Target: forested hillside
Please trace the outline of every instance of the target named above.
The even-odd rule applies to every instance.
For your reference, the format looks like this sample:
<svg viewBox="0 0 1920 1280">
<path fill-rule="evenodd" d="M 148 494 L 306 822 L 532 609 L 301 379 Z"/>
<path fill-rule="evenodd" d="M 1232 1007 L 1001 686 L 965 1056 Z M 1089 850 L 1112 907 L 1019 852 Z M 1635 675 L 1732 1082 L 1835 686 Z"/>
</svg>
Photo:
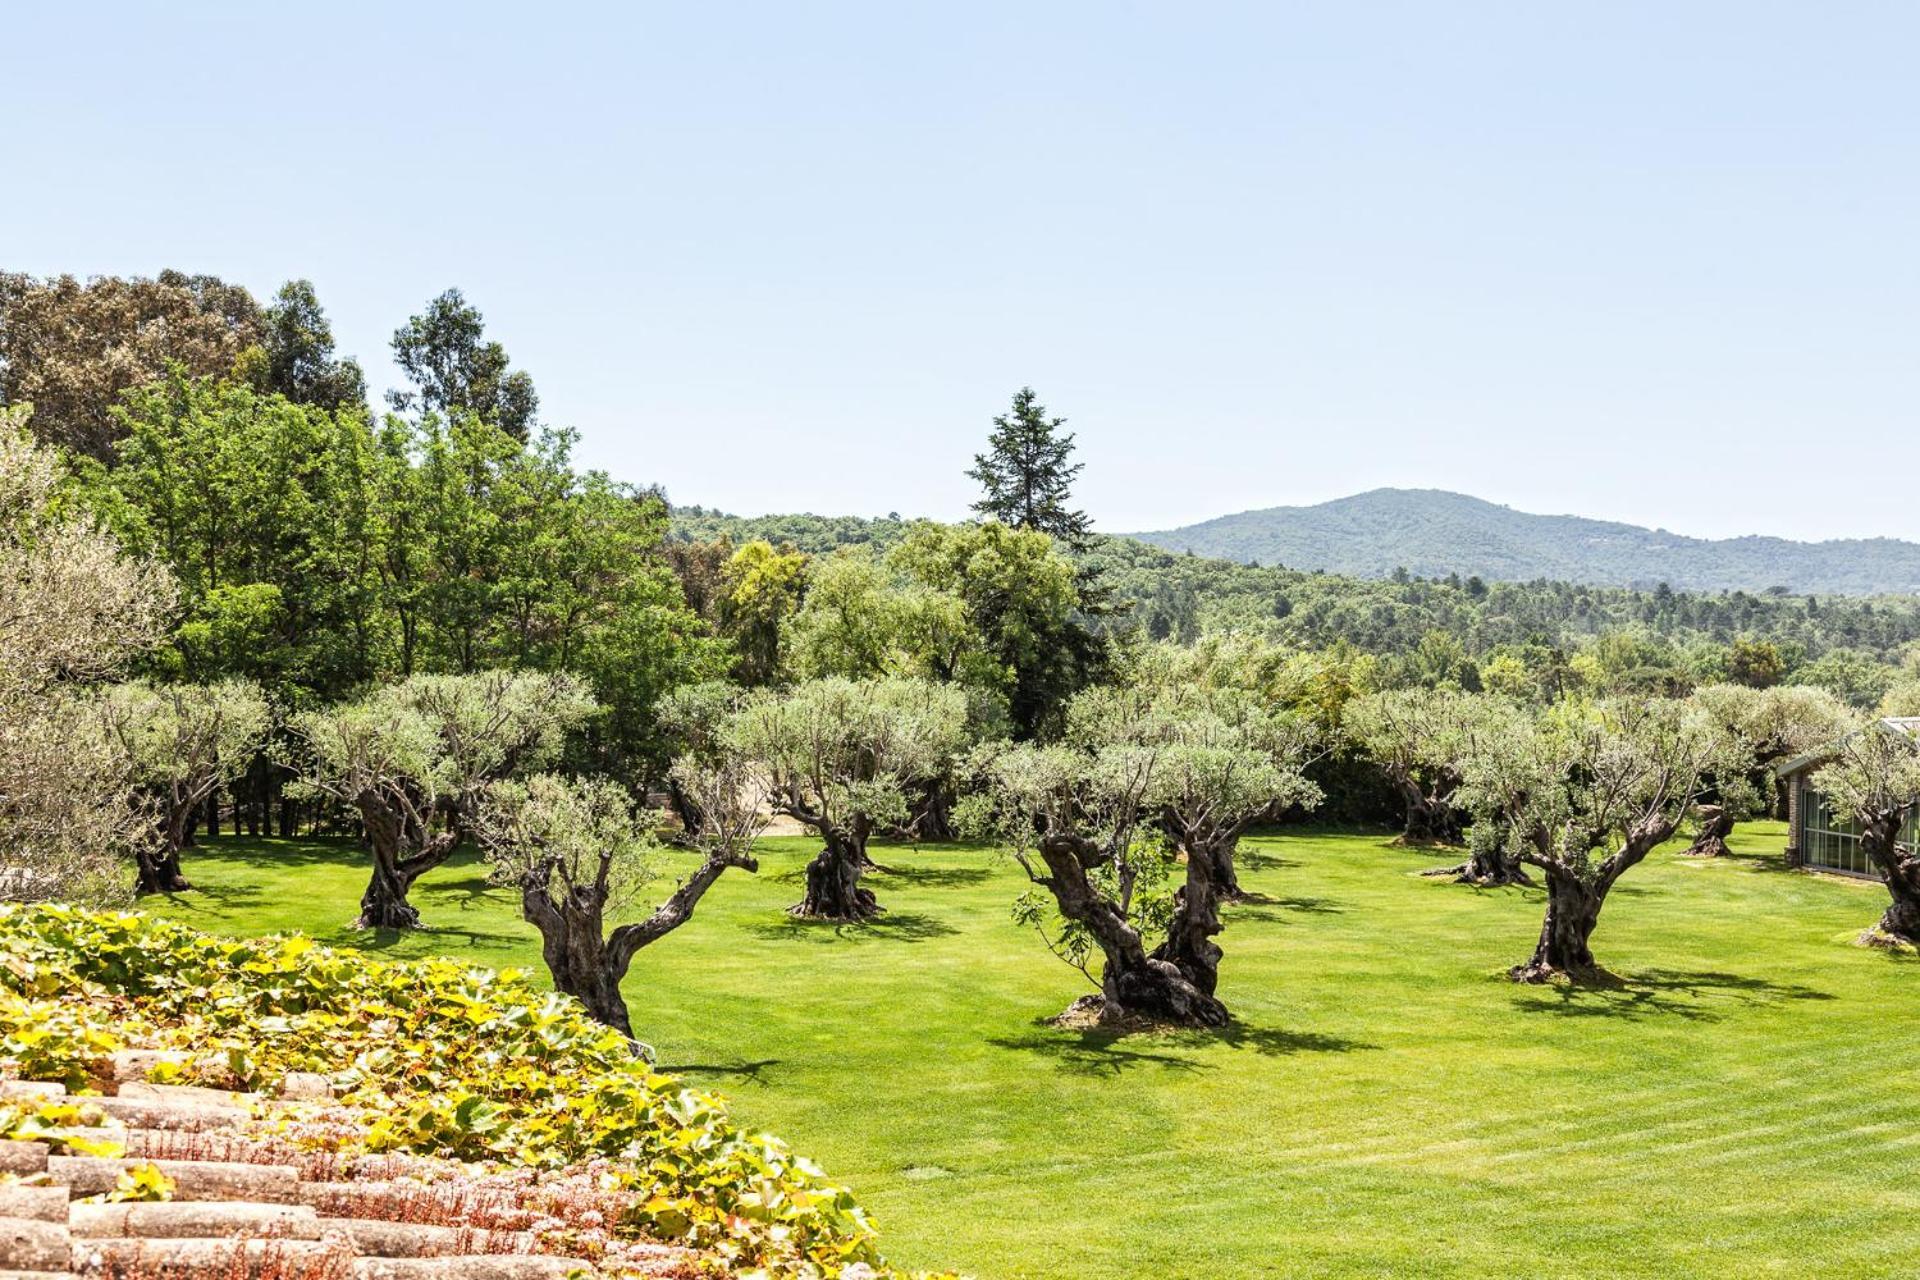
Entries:
<svg viewBox="0 0 1920 1280">
<path fill-rule="evenodd" d="M 1760 645 L 1793 677 L 1825 685 L 1863 706 L 1873 704 L 1895 681 L 1904 650 L 1920 638 L 1920 602 L 1910 597 L 1851 598 L 1765 592 L 1614 588 L 1547 580 L 1507 582 L 1452 575 L 1425 579 L 1404 572 L 1375 580 L 1169 552 L 1128 537 L 1095 536 L 1077 558 L 1109 589 L 1121 609 L 1105 620 L 1107 626 L 1180 641 L 1227 629 L 1250 631 L 1302 650 L 1345 645 L 1409 668 L 1398 675 L 1414 681 L 1448 677 L 1445 668 L 1512 652 L 1535 664 L 1569 661 L 1583 647 L 1633 684 L 1674 687 L 1729 675 L 1728 665 Z M 905 520 L 787 514 L 742 518 L 690 506 L 673 511 L 669 537 L 685 545 L 763 540 L 814 556 L 847 546 L 890 547 L 911 527 Z"/>
<path fill-rule="evenodd" d="M 1417 576 L 1476 575 L 1489 580 L 1522 581 L 1544 578 L 1591 584 L 1652 588 L 1662 581 L 1677 589 L 1765 591 L 1777 587 L 1795 591 L 1859 596 L 1920 590 L 1920 544 L 1889 538 L 1838 540 L 1814 543 L 1755 536 L 1714 541 L 1585 517 L 1529 514 L 1462 494 L 1430 490 L 1379 489 L 1306 507 L 1278 507 L 1227 515 L 1183 528 L 1132 535 L 1158 547 L 1245 562 L 1274 563 L 1365 577 L 1385 577 L 1400 569 Z"/>
</svg>

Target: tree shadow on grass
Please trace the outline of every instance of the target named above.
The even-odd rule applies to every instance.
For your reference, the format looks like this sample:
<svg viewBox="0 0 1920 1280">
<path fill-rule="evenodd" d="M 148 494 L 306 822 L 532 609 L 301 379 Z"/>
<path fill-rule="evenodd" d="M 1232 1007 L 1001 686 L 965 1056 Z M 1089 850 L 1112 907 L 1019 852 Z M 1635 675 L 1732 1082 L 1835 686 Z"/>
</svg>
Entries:
<svg viewBox="0 0 1920 1280">
<path fill-rule="evenodd" d="M 1783 854 L 1756 854 L 1730 851 L 1712 858 L 1685 857 L 1684 862 L 1708 867 L 1722 862 L 1748 871 L 1771 874 L 1786 874 L 1800 872 L 1802 868 L 1789 866 Z M 1682 860 L 1679 854 L 1675 860 Z"/>
<path fill-rule="evenodd" d="M 1320 915 L 1337 915 L 1345 913 L 1345 908 L 1333 899 L 1305 896 L 1289 896 L 1279 897 L 1258 893 L 1243 893 L 1239 898 L 1224 904 L 1224 910 L 1230 919 L 1278 923 L 1284 923 L 1288 913 Z"/>
<path fill-rule="evenodd" d="M 193 862 L 200 859 L 213 863 L 233 863 L 268 869 L 307 865 L 351 865 L 367 860 L 370 856 L 357 840 L 345 836 L 301 838 L 228 836 L 208 837 L 201 835 L 200 842 L 182 851 L 183 864 L 191 880 Z"/>
<path fill-rule="evenodd" d="M 994 871 L 990 868 L 878 865 L 874 871 L 891 879 L 897 879 L 915 887 L 939 888 L 979 884 L 991 878 Z"/>
<path fill-rule="evenodd" d="M 1300 867 L 1304 864 L 1298 860 L 1242 845 L 1235 853 L 1235 860 L 1239 867 L 1258 871 L 1277 870 Z"/>
<path fill-rule="evenodd" d="M 956 934 L 959 930 L 935 917 L 921 913 L 889 910 L 867 921 L 851 922 L 792 916 L 746 925 L 746 931 L 760 938 L 775 941 L 801 940 L 822 943 L 845 941 L 889 941 L 913 943 Z"/>
<path fill-rule="evenodd" d="M 440 902 L 464 911 L 486 901 L 489 891 L 503 887 L 491 882 L 486 874 L 475 874 L 456 879 L 441 879 L 423 880 L 419 882 L 417 896 L 424 902 L 431 903 Z M 438 870 L 448 870 L 451 864 L 447 864 Z"/>
<path fill-rule="evenodd" d="M 210 908 L 221 911 L 245 909 L 267 900 L 269 896 L 264 886 L 251 883 L 243 885 L 210 885 L 196 883 L 192 889 L 161 895 L 171 904 L 198 909 Z"/>
<path fill-rule="evenodd" d="M 1378 1045 L 1315 1033 L 1249 1025 L 1238 1021 L 1217 1029 L 1155 1029 L 1061 1028 L 1050 1018 L 1035 1019 L 1035 1030 L 1016 1037 L 990 1037 L 988 1043 L 1000 1048 L 1032 1053 L 1053 1059 L 1060 1069 L 1077 1074 L 1117 1075 L 1128 1069 L 1153 1066 L 1190 1073 L 1215 1070 L 1214 1064 L 1189 1054 L 1220 1044 L 1269 1056 L 1370 1050 Z"/>
<path fill-rule="evenodd" d="M 1061 1070 L 1075 1074 L 1116 1076 L 1128 1069 L 1151 1066 L 1191 1073 L 1214 1069 L 1212 1065 L 1183 1054 L 1139 1047 L 1156 1043 L 1154 1036 L 1130 1036 L 1122 1032 L 1093 1029 L 1073 1031 L 1052 1027 L 1049 1019 L 1040 1019 L 1035 1031 L 1016 1036 L 987 1038 L 993 1047 L 1030 1053 L 1052 1059 Z"/>
<path fill-rule="evenodd" d="M 1790 1001 L 1829 1001 L 1837 998 L 1830 993 L 1808 986 L 1722 972 L 1653 969 L 1622 976 L 1603 969 L 1579 983 L 1565 982 L 1518 988 L 1522 995 L 1519 1008 L 1569 1017 L 1601 1017 L 1632 1021 L 1660 1017 L 1702 1022 L 1719 1021 L 1731 1007 L 1771 1006 Z"/>
<path fill-rule="evenodd" d="M 761 1076 L 766 1069 L 780 1065 L 781 1059 L 744 1060 L 740 1059 L 732 1062 L 710 1063 L 661 1064 L 656 1068 L 661 1072 L 680 1076 L 699 1077 L 720 1077 L 756 1084 L 765 1083 Z"/>
<path fill-rule="evenodd" d="M 436 945 L 428 950 L 433 954 L 443 954 L 436 943 L 442 938 L 476 950 L 512 948 L 523 945 L 527 940 L 520 936 L 492 931 L 437 924 L 429 917 L 420 927 L 408 930 L 381 928 L 356 930 L 346 923 L 324 935 L 316 930 L 312 934 L 318 941 L 369 951 L 386 951 L 410 940 L 434 940 Z"/>
</svg>

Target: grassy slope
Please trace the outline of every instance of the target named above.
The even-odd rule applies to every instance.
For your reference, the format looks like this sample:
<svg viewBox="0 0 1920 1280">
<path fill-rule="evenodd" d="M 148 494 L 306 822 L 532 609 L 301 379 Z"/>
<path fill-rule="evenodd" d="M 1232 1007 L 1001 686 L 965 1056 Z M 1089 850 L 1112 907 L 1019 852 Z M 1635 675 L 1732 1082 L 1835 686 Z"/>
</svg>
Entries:
<svg viewBox="0 0 1920 1280">
<path fill-rule="evenodd" d="M 729 875 L 689 926 L 640 958 L 628 985 L 636 1022 L 667 1064 L 732 1096 L 738 1112 L 819 1158 L 878 1214 L 890 1254 L 904 1264 L 959 1266 L 980 1277 L 1912 1275 L 1920 1271 L 1920 1016 L 1920 965 L 1847 945 L 1884 904 L 1879 887 L 1783 873 L 1778 826 L 1745 828 L 1735 845 L 1749 855 L 1707 864 L 1659 854 L 1618 889 L 1595 942 L 1625 985 L 1595 992 L 1514 988 L 1496 974 L 1528 952 L 1540 908 L 1533 892 L 1483 893 L 1416 877 L 1433 859 L 1354 834 L 1287 834 L 1250 843 L 1244 878 L 1269 900 L 1232 909 L 1222 993 L 1242 1021 L 1225 1035 L 1109 1038 L 1041 1026 L 1082 983 L 1007 919 L 1015 873 L 976 849 L 883 849 L 876 887 L 893 910 L 879 927 L 845 932 L 786 920 L 805 841 L 773 841 L 758 878 Z M 227 840 L 191 858 L 188 871 L 207 887 L 161 909 L 210 930 L 243 933 L 298 927 L 339 942 L 365 875 L 349 848 Z M 382 944 L 394 955 L 445 951 L 496 964 L 539 965 L 530 930 L 471 864 L 445 867 L 416 896 L 433 931 Z"/>
</svg>

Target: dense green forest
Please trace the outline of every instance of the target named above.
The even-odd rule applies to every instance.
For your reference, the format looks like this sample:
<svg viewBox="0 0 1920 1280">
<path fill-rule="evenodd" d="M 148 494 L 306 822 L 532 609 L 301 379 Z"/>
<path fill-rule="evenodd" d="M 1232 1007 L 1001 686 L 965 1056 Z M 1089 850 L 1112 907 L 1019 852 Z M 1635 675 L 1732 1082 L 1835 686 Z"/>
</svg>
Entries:
<svg viewBox="0 0 1920 1280">
<path fill-rule="evenodd" d="M 1580 583 L 1651 588 L 1663 581 L 1676 588 L 1862 595 L 1909 593 L 1920 588 L 1920 544 L 1889 538 L 1841 539 L 1812 543 L 1763 536 L 1705 539 L 1579 516 L 1531 514 L 1458 493 L 1429 490 L 1380 489 L 1311 506 L 1271 508 L 1222 516 L 1183 528 L 1133 535 L 1160 547 L 1246 562 L 1275 563 L 1366 577 L 1386 577 L 1399 570 L 1426 577 L 1456 573 L 1503 580 L 1561 579 Z"/>
</svg>

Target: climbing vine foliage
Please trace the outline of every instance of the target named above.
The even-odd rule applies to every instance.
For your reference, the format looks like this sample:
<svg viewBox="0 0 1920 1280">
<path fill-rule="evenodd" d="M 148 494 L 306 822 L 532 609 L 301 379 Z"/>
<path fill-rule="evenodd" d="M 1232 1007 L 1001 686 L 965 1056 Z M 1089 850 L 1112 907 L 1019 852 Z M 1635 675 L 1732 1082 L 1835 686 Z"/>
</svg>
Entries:
<svg viewBox="0 0 1920 1280">
<path fill-rule="evenodd" d="M 514 971 L 493 972 L 444 959 L 387 963 L 295 936 L 233 941 L 135 915 L 42 906 L 0 906 L 0 1052 L 26 1077 L 61 1080 L 81 1090 L 106 1078 L 109 1055 L 122 1048 L 179 1049 L 191 1053 L 189 1079 L 269 1092 L 291 1071 L 317 1071 L 331 1077 L 341 1102 L 370 1117 L 360 1141 L 371 1151 L 411 1152 L 512 1167 L 556 1170 L 595 1161 L 636 1195 L 626 1230 L 708 1250 L 738 1275 L 764 1277 L 892 1276 L 877 1252 L 875 1228 L 848 1192 L 775 1138 L 746 1132 L 731 1119 L 722 1101 L 636 1059 L 624 1038 L 587 1018 L 571 999 L 538 991 Z M 64 1116 L 12 1116 L 12 1127 L 60 1125 Z"/>
</svg>

